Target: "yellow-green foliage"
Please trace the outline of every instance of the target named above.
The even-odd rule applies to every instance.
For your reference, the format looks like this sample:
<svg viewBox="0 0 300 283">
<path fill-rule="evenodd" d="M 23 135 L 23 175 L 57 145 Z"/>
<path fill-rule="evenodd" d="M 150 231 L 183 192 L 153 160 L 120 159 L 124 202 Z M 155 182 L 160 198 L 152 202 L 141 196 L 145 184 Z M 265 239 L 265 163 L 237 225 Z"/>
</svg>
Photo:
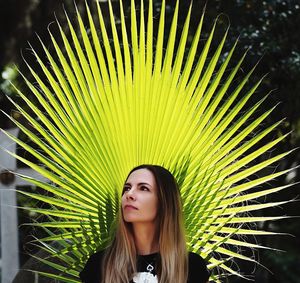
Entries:
<svg viewBox="0 0 300 283">
<path fill-rule="evenodd" d="M 33 83 L 24 78 L 29 88 L 39 102 L 39 106 L 28 100 L 26 93 L 18 92 L 38 119 L 34 119 L 31 115 L 17 105 L 18 109 L 35 129 L 35 134 L 15 121 L 18 127 L 27 134 L 36 145 L 34 148 L 12 136 L 11 138 L 37 158 L 43 166 L 37 165 L 19 156 L 15 156 L 51 181 L 46 183 L 24 177 L 53 195 L 47 196 L 23 192 L 28 196 L 50 204 L 52 209 L 36 208 L 32 210 L 49 216 L 49 222 L 35 224 L 48 231 L 49 237 L 38 240 L 39 244 L 53 256 L 61 259 L 65 266 L 51 263 L 51 258 L 42 261 L 62 272 L 60 280 L 64 282 L 79 282 L 77 276 L 88 255 L 104 245 L 109 236 L 108 230 L 118 209 L 118 200 L 124 179 L 131 168 L 142 163 L 160 164 L 169 169 L 178 178 L 184 205 L 188 245 L 190 249 L 200 254 L 209 261 L 209 268 L 219 266 L 219 275 L 213 277 L 219 283 L 225 273 L 240 275 L 237 269 L 231 268 L 231 261 L 235 258 L 254 261 L 254 259 L 238 253 L 238 247 L 261 248 L 258 244 L 249 243 L 237 235 L 270 235 L 267 231 L 253 230 L 249 224 L 277 218 L 251 217 L 248 212 L 273 206 L 279 203 L 251 203 L 258 198 L 279 191 L 285 188 L 264 188 L 264 183 L 287 172 L 279 172 L 256 178 L 247 178 L 287 155 L 282 154 L 263 161 L 252 162 L 280 142 L 284 136 L 262 146 L 254 147 L 267 135 L 277 127 L 278 123 L 261 130 L 257 129 L 273 109 L 256 118 L 254 114 L 265 98 L 249 108 L 246 103 L 259 86 L 262 80 L 249 87 L 247 82 L 254 68 L 237 83 L 232 83 L 240 69 L 246 54 L 234 65 L 230 64 L 237 43 L 224 55 L 223 49 L 227 34 L 227 30 L 215 51 L 211 49 L 217 20 L 214 24 L 199 56 L 197 50 L 201 36 L 204 14 L 200 20 L 190 48 L 185 48 L 189 34 L 190 10 L 181 33 L 177 33 L 178 1 L 175 9 L 170 32 L 165 31 L 165 1 L 162 2 L 158 33 L 153 32 L 153 14 L 152 1 L 149 1 L 148 16 L 144 15 L 144 2 L 141 2 L 140 14 L 136 15 L 135 2 L 131 2 L 131 26 L 126 28 L 122 5 L 120 1 L 120 34 L 118 34 L 112 6 L 109 1 L 110 26 L 112 41 L 108 34 L 99 1 L 97 5 L 98 19 L 92 17 L 89 7 L 85 7 L 89 22 L 84 24 L 78 10 L 77 15 L 79 30 L 75 30 L 73 23 L 67 18 L 71 38 L 67 38 L 58 22 L 63 46 L 59 45 L 56 38 L 51 36 L 56 55 L 50 54 L 42 42 L 49 63 L 43 62 L 33 50 L 47 82 L 29 66 L 29 70 L 37 81 Z M 53 241 L 59 244 L 60 248 L 50 247 Z M 175 49 L 176 39 L 181 43 Z M 44 274 L 55 279 L 56 275 Z M 259 190 L 250 190 L 259 186 Z M 168 41 L 164 38 L 168 33 Z"/>
</svg>

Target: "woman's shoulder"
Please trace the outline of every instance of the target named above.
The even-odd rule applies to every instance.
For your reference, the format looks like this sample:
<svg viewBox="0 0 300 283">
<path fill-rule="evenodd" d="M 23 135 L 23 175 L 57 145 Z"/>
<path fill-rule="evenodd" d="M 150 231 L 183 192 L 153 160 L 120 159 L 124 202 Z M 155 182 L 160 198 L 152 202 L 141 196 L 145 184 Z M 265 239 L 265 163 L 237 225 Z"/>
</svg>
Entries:
<svg viewBox="0 0 300 283">
<path fill-rule="evenodd" d="M 94 266 L 98 268 L 100 263 L 101 263 L 103 256 L 104 258 L 105 251 L 103 250 L 96 252 L 89 257 L 86 263 L 85 268 L 92 268 Z"/>
<path fill-rule="evenodd" d="M 197 262 L 195 263 L 200 262 L 206 263 L 205 262 L 205 261 L 199 254 L 192 252 L 188 252 L 189 261 L 192 262 Z"/>
<path fill-rule="evenodd" d="M 190 251 L 188 255 L 189 261 L 189 266 L 188 283 L 195 283 L 193 282 L 202 283 L 207 282 L 210 275 L 210 273 L 208 269 L 207 270 L 207 265 L 204 259 L 198 254 L 191 252 Z"/>
<path fill-rule="evenodd" d="M 105 250 L 100 250 L 102 251 L 98 251 L 90 255 L 89 259 L 87 260 L 92 262 L 95 261 L 99 261 L 97 260 L 102 259 L 105 253 Z"/>
<path fill-rule="evenodd" d="M 79 272 L 80 279 L 81 277 L 82 282 L 88 283 L 97 282 L 99 281 L 100 283 L 100 278 L 98 278 L 98 274 L 100 277 L 101 273 L 101 263 L 105 253 L 105 250 L 101 250 L 91 255 L 90 256 L 87 261 L 84 267 L 80 273 Z"/>
</svg>

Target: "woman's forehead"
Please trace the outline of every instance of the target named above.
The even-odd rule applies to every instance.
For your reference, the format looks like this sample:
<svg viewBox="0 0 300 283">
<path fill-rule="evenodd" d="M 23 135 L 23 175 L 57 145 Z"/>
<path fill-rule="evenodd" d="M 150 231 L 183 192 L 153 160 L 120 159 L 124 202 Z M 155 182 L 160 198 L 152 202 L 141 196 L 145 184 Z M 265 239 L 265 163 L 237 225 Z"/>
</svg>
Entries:
<svg viewBox="0 0 300 283">
<path fill-rule="evenodd" d="M 151 183 L 155 182 L 155 179 L 153 173 L 149 170 L 145 168 L 140 168 L 142 169 L 138 169 L 130 173 L 126 182 L 127 183 L 133 182 L 142 183 Z"/>
</svg>

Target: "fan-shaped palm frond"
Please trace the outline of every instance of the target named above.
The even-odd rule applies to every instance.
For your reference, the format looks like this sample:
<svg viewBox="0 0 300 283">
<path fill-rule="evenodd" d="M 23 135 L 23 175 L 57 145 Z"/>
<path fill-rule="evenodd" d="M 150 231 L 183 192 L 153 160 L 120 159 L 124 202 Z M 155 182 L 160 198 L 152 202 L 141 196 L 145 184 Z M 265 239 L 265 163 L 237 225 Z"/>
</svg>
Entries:
<svg viewBox="0 0 300 283">
<path fill-rule="evenodd" d="M 137 16 L 134 0 L 131 4 L 131 25 L 126 27 L 122 1 L 120 1 L 120 28 L 118 32 L 112 6 L 109 1 L 110 36 L 97 0 L 98 21 L 92 17 L 91 9 L 86 5 L 88 24 L 87 28 L 77 10 L 79 32 L 75 30 L 74 25 L 67 16 L 71 38 L 67 37 L 61 25 L 57 22 L 63 44 L 62 48 L 50 32 L 56 55 L 51 54 L 41 40 L 49 66 L 33 51 L 42 71 L 44 80 L 33 68 L 27 66 L 37 83 L 32 83 L 24 76 L 25 82 L 40 104 L 36 105 L 17 89 L 20 96 L 39 119 L 35 119 L 14 101 L 15 106 L 34 128 L 35 133 L 14 120 L 15 124 L 37 145 L 33 147 L 12 136 L 10 137 L 40 161 L 38 165 L 18 155 L 14 156 L 50 180 L 49 184 L 23 176 L 24 178 L 48 192 L 48 196 L 25 192 L 21 193 L 50 205 L 52 209 L 36 208 L 31 210 L 49 217 L 49 222 L 34 224 L 45 229 L 49 236 L 37 241 L 38 245 L 49 252 L 49 259 L 43 259 L 44 263 L 51 265 L 61 273 L 58 279 L 64 282 L 78 282 L 77 276 L 89 254 L 105 245 L 109 237 L 109 230 L 118 209 L 118 200 L 124 179 L 132 167 L 145 163 L 164 165 L 179 179 L 184 206 L 188 245 L 190 249 L 200 254 L 209 261 L 209 268 L 220 267 L 221 273 L 213 278 L 219 283 L 225 273 L 240 275 L 229 263 L 235 258 L 250 261 L 254 261 L 231 247 L 265 248 L 259 245 L 245 241 L 238 235 L 269 235 L 273 233 L 252 229 L 248 224 L 278 218 L 252 217 L 247 213 L 259 210 L 282 203 L 254 203 L 253 200 L 282 190 L 286 187 L 263 188 L 262 184 L 287 172 L 283 171 L 254 178 L 249 177 L 284 157 L 285 153 L 254 163 L 257 158 L 277 145 L 285 136 L 280 137 L 259 147 L 265 137 L 277 127 L 280 122 L 261 130 L 259 126 L 272 112 L 273 108 L 257 118 L 254 114 L 264 101 L 264 97 L 249 109 L 247 102 L 261 84 L 262 79 L 249 88 L 247 83 L 255 68 L 246 73 L 237 85 L 234 81 L 247 53 L 234 66 L 230 65 L 237 43 L 223 56 L 223 49 L 227 35 L 227 30 L 215 51 L 211 48 L 217 21 L 213 25 L 200 54 L 198 52 L 204 16 L 201 18 L 190 47 L 187 48 L 191 8 L 188 13 L 182 31 L 178 34 L 177 27 L 179 5 L 177 1 L 166 47 L 165 13 L 166 1 L 162 1 L 158 32 L 154 33 L 152 1 L 149 1 L 148 14 L 144 15 L 144 4 L 141 0 L 141 12 Z M 59 258 L 61 264 L 51 262 L 51 257 Z M 259 186 L 260 190 L 250 190 Z M 55 240 L 56 247 L 50 245 Z"/>
</svg>

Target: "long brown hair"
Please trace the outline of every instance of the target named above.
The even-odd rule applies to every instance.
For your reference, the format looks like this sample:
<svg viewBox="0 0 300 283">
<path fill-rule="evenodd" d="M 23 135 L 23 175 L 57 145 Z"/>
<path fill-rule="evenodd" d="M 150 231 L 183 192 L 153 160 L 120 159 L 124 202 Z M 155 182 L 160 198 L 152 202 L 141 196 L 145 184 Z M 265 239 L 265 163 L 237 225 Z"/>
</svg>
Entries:
<svg viewBox="0 0 300 283">
<path fill-rule="evenodd" d="M 158 190 L 158 202 L 159 207 L 158 211 L 159 235 L 159 250 L 160 256 L 157 268 L 158 280 L 159 283 L 168 283 L 173 282 L 182 283 L 186 283 L 188 274 L 188 261 L 182 212 L 182 207 L 178 185 L 173 175 L 166 168 L 156 165 L 151 165 L 145 164 L 133 168 L 129 173 L 126 180 L 132 172 L 141 169 L 147 169 L 152 173 L 155 179 Z M 124 221 L 122 214 L 122 209 L 120 209 L 115 235 L 111 245 L 107 248 L 102 265 L 102 283 L 128 283 L 137 271 L 136 270 L 137 253 L 132 230 L 132 224 Z"/>
</svg>

